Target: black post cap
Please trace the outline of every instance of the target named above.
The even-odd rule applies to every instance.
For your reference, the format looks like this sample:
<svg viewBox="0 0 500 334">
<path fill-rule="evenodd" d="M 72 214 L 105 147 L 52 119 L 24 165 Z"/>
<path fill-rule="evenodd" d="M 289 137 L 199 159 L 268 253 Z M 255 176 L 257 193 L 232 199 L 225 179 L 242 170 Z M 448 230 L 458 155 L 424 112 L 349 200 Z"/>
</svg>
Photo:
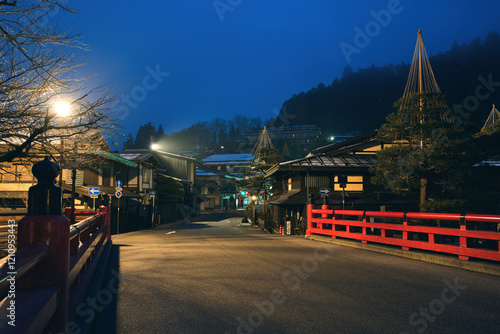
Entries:
<svg viewBox="0 0 500 334">
<path fill-rule="evenodd" d="M 62 215 L 62 189 L 54 184 L 54 181 L 61 171 L 60 167 L 57 163 L 53 162 L 46 156 L 45 159 L 34 164 L 32 168 L 32 173 L 38 179 L 38 184 L 30 187 L 28 197 L 28 215 Z"/>
</svg>

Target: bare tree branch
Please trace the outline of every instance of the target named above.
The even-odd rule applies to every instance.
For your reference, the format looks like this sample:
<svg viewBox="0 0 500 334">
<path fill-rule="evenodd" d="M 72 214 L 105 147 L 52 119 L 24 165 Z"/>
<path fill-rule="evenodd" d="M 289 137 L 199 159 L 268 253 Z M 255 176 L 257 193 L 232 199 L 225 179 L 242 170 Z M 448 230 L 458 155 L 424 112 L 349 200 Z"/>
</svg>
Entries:
<svg viewBox="0 0 500 334">
<path fill-rule="evenodd" d="M 80 40 L 81 36 L 58 27 L 58 16 L 75 13 L 74 9 L 67 7 L 62 0 L 34 0 L 26 2 L 0 1 L 0 162 L 10 162 L 17 158 L 22 159 L 41 154 L 64 155 L 70 150 L 70 145 L 62 145 L 62 141 L 77 138 L 86 142 L 85 136 L 94 136 L 96 129 L 102 132 L 114 132 L 117 128 L 117 123 L 109 107 L 114 98 L 106 86 L 88 89 L 83 85 L 87 77 L 81 76 L 80 70 L 83 63 L 75 57 L 75 50 L 84 50 L 85 46 Z M 64 101 L 71 105 L 71 114 L 63 119 L 55 114 L 54 104 L 59 101 Z"/>
<path fill-rule="evenodd" d="M 16 0 L 8 2 L 10 1 L 8 0 L 3 0 L 1 1 L 0 2 L 0 6 L 16 6 L 17 2 Z"/>
</svg>

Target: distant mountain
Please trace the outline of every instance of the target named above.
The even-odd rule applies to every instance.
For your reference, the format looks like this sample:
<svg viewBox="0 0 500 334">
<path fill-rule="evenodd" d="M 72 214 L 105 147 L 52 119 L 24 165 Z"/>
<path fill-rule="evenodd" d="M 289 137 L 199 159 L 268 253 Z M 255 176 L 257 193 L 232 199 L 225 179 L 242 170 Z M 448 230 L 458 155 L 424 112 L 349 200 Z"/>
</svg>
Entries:
<svg viewBox="0 0 500 334">
<path fill-rule="evenodd" d="M 385 120 L 386 116 L 394 111 L 392 104 L 402 96 L 408 76 L 410 64 L 403 63 L 398 65 L 389 64 L 383 67 L 372 66 L 355 72 L 347 65 L 341 79 L 336 78 L 331 85 L 326 86 L 322 83 L 308 91 L 293 96 L 283 104 L 280 114 L 271 122 L 274 126 L 311 124 L 320 126 L 325 135 L 350 135 L 364 133 L 378 128 Z M 500 105 L 500 35 L 496 32 L 490 32 L 484 40 L 477 38 L 467 44 L 460 45 L 455 41 L 450 51 L 429 57 L 437 81 L 442 93 L 449 97 L 449 107 L 455 104 L 462 105 L 470 121 L 478 124 L 486 118 L 493 104 Z"/>
</svg>

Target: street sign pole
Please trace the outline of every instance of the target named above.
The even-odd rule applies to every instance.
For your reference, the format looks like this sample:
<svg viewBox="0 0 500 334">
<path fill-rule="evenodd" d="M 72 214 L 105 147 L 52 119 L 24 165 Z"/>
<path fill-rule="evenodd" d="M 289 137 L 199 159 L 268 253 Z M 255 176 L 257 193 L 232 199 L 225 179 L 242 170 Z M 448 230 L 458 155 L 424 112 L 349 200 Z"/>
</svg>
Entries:
<svg viewBox="0 0 500 334">
<path fill-rule="evenodd" d="M 120 198 L 118 198 L 117 201 L 117 207 L 118 205 L 117 210 L 117 234 L 119 234 L 119 227 L 120 211 Z"/>
<path fill-rule="evenodd" d="M 152 215 L 152 227 L 154 227 L 155 215 L 155 204 L 156 190 L 149 190 L 149 196 L 152 197 Z"/>
<path fill-rule="evenodd" d="M 98 187 L 89 187 L 88 192 L 89 195 L 93 200 L 92 210 L 95 210 L 95 200 L 100 194 L 100 188 Z"/>
<path fill-rule="evenodd" d="M 345 187 L 343 187 L 343 210 L 345 210 Z"/>
<path fill-rule="evenodd" d="M 120 199 L 122 195 L 122 193 L 121 188 L 118 188 L 118 186 L 116 192 L 115 190 L 115 195 L 117 199 L 117 234 L 119 234 L 119 228 L 120 210 Z"/>
<path fill-rule="evenodd" d="M 338 176 L 338 179 L 340 187 L 343 189 L 342 195 L 343 199 L 343 210 L 345 210 L 345 189 L 347 185 L 348 179 L 349 178 L 345 175 L 342 175 Z"/>
<path fill-rule="evenodd" d="M 89 197 L 93 199 L 93 204 L 92 209 L 95 210 L 95 200 L 100 194 L 100 188 L 98 187 L 89 187 L 88 191 Z"/>
<path fill-rule="evenodd" d="M 324 203 L 323 205 L 328 205 L 328 196 L 330 195 L 331 191 L 331 189 L 329 188 L 320 188 L 320 194 L 323 199 Z"/>
<path fill-rule="evenodd" d="M 152 196 L 153 200 L 153 208 L 152 212 L 153 210 L 152 219 L 152 227 L 154 227 L 155 210 L 155 196 Z"/>
</svg>

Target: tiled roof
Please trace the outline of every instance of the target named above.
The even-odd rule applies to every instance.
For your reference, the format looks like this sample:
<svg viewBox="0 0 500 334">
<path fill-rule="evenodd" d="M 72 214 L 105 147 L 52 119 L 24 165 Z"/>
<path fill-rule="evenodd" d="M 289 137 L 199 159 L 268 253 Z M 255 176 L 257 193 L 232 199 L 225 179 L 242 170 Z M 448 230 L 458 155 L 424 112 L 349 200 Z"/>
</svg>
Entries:
<svg viewBox="0 0 500 334">
<path fill-rule="evenodd" d="M 196 171 L 196 175 L 199 176 L 218 176 L 218 174 L 211 172 L 203 170 L 201 170 L 197 169 Z"/>
<path fill-rule="evenodd" d="M 96 152 L 99 155 L 109 159 L 126 165 L 135 168 L 137 165 L 130 159 L 121 155 L 122 154 L 116 154 L 99 149 L 97 149 Z"/>
<path fill-rule="evenodd" d="M 133 152 L 129 153 L 119 153 L 118 155 L 123 158 L 128 160 L 140 162 L 148 158 L 153 155 L 149 152 L 137 152 L 131 153 Z"/>
<path fill-rule="evenodd" d="M 280 163 L 279 166 L 288 167 L 301 167 L 303 166 L 320 167 L 368 167 L 372 166 L 375 158 L 374 155 L 369 154 L 365 155 L 353 155 L 347 154 L 345 155 L 340 155 L 331 157 L 324 155 L 317 155 L 291 161 Z"/>
<path fill-rule="evenodd" d="M 244 154 L 220 154 L 209 156 L 203 159 L 202 160 L 203 163 L 208 164 L 239 164 L 246 163 L 250 164 L 251 163 L 253 159 L 253 155 L 251 154 L 246 153 Z"/>
</svg>

